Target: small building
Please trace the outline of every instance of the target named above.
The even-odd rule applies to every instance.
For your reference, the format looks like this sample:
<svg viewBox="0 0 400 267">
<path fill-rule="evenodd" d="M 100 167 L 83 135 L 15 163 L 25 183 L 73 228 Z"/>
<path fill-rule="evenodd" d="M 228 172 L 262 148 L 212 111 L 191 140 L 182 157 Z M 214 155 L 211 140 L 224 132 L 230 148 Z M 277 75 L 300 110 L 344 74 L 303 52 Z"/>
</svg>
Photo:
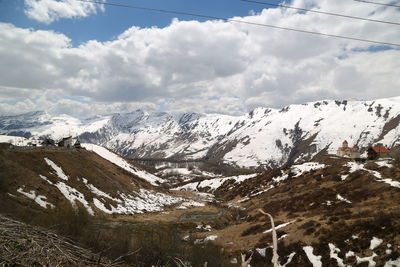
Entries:
<svg viewBox="0 0 400 267">
<path fill-rule="evenodd" d="M 342 146 L 337 149 L 337 155 L 341 157 L 349 157 L 353 159 L 360 158 L 361 155 L 359 147 L 355 145 L 353 147 L 349 147 L 348 144 L 347 140 L 345 140 L 342 144 Z"/>
<path fill-rule="evenodd" d="M 79 149 L 82 148 L 81 144 L 79 140 L 76 140 L 75 145 L 74 143 L 74 147 Z"/>
<path fill-rule="evenodd" d="M 64 138 L 60 141 L 58 142 L 58 146 L 61 147 L 73 147 L 73 140 L 71 136 Z"/>
<path fill-rule="evenodd" d="M 45 138 L 41 143 L 41 145 L 46 147 L 51 146 L 55 146 L 55 141 L 49 138 Z"/>
<path fill-rule="evenodd" d="M 380 158 L 390 157 L 390 150 L 389 150 L 382 145 L 380 144 L 376 145 L 378 146 L 370 147 L 367 151 L 368 159 L 373 160 Z"/>
</svg>

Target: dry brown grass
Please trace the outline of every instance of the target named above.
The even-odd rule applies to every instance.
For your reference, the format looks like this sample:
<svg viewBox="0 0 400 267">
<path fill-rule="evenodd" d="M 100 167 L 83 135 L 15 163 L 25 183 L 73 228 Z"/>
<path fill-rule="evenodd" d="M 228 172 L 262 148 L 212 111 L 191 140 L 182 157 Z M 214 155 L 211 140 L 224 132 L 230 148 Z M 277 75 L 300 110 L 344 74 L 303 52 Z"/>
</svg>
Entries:
<svg viewBox="0 0 400 267">
<path fill-rule="evenodd" d="M 38 227 L 29 226 L 20 222 L 8 218 L 0 215 L 0 266 L 122 266 L 122 264 L 117 262 L 113 262 L 78 246 L 71 241 L 58 235 Z"/>
</svg>

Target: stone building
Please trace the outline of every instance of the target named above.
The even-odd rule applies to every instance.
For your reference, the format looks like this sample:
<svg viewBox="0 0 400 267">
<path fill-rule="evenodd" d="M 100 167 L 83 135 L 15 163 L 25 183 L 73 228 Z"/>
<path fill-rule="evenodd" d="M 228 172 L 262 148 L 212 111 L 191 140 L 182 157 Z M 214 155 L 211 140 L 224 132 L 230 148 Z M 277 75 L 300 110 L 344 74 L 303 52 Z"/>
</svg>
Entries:
<svg viewBox="0 0 400 267">
<path fill-rule="evenodd" d="M 349 147 L 348 144 L 349 143 L 345 140 L 342 144 L 342 146 L 337 149 L 337 155 L 341 157 L 357 158 L 360 158 L 361 155 L 359 147 L 355 145 L 353 147 Z"/>
<path fill-rule="evenodd" d="M 61 147 L 73 147 L 74 143 L 73 144 L 73 140 L 71 136 L 69 137 L 63 138 L 59 143 L 58 141 L 58 146 Z"/>
</svg>

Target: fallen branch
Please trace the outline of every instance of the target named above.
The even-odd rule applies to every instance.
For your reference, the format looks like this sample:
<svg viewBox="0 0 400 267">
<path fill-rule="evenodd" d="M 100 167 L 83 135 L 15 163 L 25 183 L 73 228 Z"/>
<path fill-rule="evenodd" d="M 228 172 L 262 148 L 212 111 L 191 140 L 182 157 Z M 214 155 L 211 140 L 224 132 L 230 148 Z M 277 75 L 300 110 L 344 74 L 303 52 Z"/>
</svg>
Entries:
<svg viewBox="0 0 400 267">
<path fill-rule="evenodd" d="M 265 215 L 269 216 L 271 223 L 272 229 L 273 247 L 273 251 L 272 262 L 274 267 L 278 267 L 278 255 L 277 240 L 277 236 L 275 227 L 273 217 L 268 213 L 267 213 L 261 209 L 259 209 L 260 212 Z"/>
<path fill-rule="evenodd" d="M 0 265 L 11 266 L 31 266 L 35 265 L 46 266 L 98 266 L 102 267 L 109 266 L 121 266 L 121 264 L 114 263 L 104 258 L 100 259 L 97 255 L 86 249 L 77 246 L 71 240 L 57 235 L 39 227 L 31 226 L 0 215 L 0 242 L 1 246 L 0 253 Z"/>
</svg>

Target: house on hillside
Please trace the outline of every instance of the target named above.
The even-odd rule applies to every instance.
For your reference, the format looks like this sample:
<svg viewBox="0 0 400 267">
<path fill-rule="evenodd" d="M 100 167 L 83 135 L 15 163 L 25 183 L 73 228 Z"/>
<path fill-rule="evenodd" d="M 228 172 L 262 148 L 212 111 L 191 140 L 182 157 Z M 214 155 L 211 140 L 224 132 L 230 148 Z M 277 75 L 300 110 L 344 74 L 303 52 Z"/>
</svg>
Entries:
<svg viewBox="0 0 400 267">
<path fill-rule="evenodd" d="M 382 145 L 383 144 L 379 144 L 376 146 L 370 147 L 367 151 L 368 159 L 373 160 L 380 158 L 390 157 L 390 150 L 389 150 Z"/>
<path fill-rule="evenodd" d="M 342 144 L 342 146 L 337 149 L 337 155 L 341 157 L 349 157 L 353 159 L 358 158 L 360 158 L 361 155 L 359 147 L 355 145 L 353 147 L 349 147 L 348 144 L 347 140 L 345 140 Z"/>
<path fill-rule="evenodd" d="M 29 143 L 28 141 L 27 146 L 37 147 L 37 146 L 41 144 L 40 140 L 35 139 L 31 138 L 33 139 L 29 139 Z"/>
<path fill-rule="evenodd" d="M 60 141 L 58 142 L 58 146 L 61 147 L 73 147 L 74 143 L 73 142 L 72 136 L 71 136 L 64 138 Z"/>
<path fill-rule="evenodd" d="M 45 138 L 41 143 L 42 146 L 46 147 L 51 146 L 55 146 L 55 141 L 49 138 Z"/>
</svg>

